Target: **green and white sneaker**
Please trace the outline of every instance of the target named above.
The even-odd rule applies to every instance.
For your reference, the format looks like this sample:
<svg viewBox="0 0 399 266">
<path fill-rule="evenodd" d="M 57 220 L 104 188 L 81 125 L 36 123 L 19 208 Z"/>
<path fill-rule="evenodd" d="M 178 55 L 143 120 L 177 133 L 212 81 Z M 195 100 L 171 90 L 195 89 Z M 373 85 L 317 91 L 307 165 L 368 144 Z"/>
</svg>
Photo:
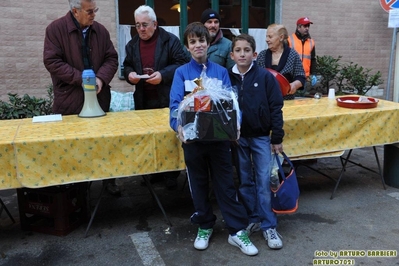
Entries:
<svg viewBox="0 0 399 266">
<path fill-rule="evenodd" d="M 245 229 L 237 232 L 235 236 L 229 235 L 228 242 L 230 244 L 239 248 L 244 254 L 252 256 L 258 254 L 258 250 L 249 239 L 247 231 Z"/>
<path fill-rule="evenodd" d="M 208 247 L 209 243 L 209 240 L 213 232 L 213 229 L 204 229 L 198 228 L 198 231 L 197 236 L 194 242 L 194 247 L 198 250 L 204 250 Z"/>
</svg>

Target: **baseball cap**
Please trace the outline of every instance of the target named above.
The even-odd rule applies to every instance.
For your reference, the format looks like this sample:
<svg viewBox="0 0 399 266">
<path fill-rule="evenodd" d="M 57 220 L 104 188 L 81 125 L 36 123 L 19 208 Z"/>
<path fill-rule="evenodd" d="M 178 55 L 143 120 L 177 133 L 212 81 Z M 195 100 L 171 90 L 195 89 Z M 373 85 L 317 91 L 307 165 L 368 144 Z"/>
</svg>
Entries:
<svg viewBox="0 0 399 266">
<path fill-rule="evenodd" d="M 207 20 L 212 19 L 218 19 L 220 24 L 221 21 L 220 16 L 215 10 L 210 9 L 206 9 L 205 12 L 204 10 L 201 16 L 201 23 L 204 24 Z"/>
<path fill-rule="evenodd" d="M 297 20 L 297 25 L 300 25 L 298 24 L 302 25 L 313 24 L 308 17 L 303 17 Z"/>
</svg>

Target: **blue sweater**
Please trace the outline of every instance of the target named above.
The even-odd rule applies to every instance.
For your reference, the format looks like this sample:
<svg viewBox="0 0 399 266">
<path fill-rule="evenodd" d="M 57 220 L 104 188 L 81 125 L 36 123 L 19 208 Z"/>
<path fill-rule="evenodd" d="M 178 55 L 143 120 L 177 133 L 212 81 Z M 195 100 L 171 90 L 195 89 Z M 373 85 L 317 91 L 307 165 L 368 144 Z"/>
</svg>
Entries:
<svg viewBox="0 0 399 266">
<path fill-rule="evenodd" d="M 171 88 L 169 109 L 170 107 L 170 125 L 173 130 L 177 132 L 178 123 L 177 122 L 177 118 L 172 116 L 176 109 L 178 109 L 180 103 L 184 98 L 184 96 L 188 94 L 192 91 L 193 87 L 189 85 L 191 85 L 193 80 L 200 77 L 204 65 L 198 63 L 193 59 L 188 63 L 183 65 L 176 69 Z M 211 61 L 207 60 L 206 65 L 206 73 L 207 77 L 212 78 L 216 78 L 222 81 L 222 84 L 226 86 L 231 86 L 231 84 L 228 73 L 227 69 Z"/>
</svg>

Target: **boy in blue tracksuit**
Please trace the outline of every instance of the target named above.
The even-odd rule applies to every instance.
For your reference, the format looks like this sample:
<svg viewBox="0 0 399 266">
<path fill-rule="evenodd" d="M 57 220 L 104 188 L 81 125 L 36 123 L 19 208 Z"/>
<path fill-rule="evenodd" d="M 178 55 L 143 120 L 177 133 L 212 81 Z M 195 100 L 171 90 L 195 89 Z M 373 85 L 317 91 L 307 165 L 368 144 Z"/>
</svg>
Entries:
<svg viewBox="0 0 399 266">
<path fill-rule="evenodd" d="M 191 217 L 191 222 L 199 225 L 197 236 L 194 242 L 194 247 L 199 250 L 207 249 L 216 219 L 209 198 L 209 178 L 211 178 L 215 196 L 229 232 L 228 242 L 232 245 L 238 247 L 247 255 L 255 255 L 259 252 L 249 239 L 247 233 L 248 220 L 244 206 L 237 199 L 237 193 L 234 185 L 231 158 L 230 141 L 198 141 L 186 143 L 182 135 L 182 128 L 179 124 L 175 115 L 180 103 L 187 94 L 191 93 L 195 86 L 192 86 L 193 80 L 199 78 L 203 70 L 208 78 L 217 78 L 222 85 L 231 86 L 227 70 L 217 64 L 207 60 L 207 51 L 210 41 L 209 32 L 201 22 L 195 22 L 188 25 L 184 34 L 184 43 L 192 57 L 190 62 L 178 68 L 175 72 L 170 95 L 170 126 L 175 130 L 182 141 L 191 195 L 193 200 L 195 212 Z"/>
<path fill-rule="evenodd" d="M 283 151 L 282 142 L 284 136 L 282 111 L 283 103 L 283 98 L 277 81 L 271 73 L 254 63 L 256 52 L 255 40 L 251 35 L 243 34 L 236 37 L 233 41 L 231 57 L 236 63 L 229 72 L 232 84 L 238 88 L 238 100 L 242 116 L 241 133 L 237 149 L 238 159 L 238 170 L 240 181 L 239 191 L 243 202 L 248 214 L 250 224 L 247 229 L 249 235 L 255 231 L 262 230 L 268 245 L 270 249 L 280 249 L 283 245 L 282 240 L 276 230 L 277 222 L 276 215 L 271 208 L 270 171 L 271 151 L 279 153 Z"/>
</svg>

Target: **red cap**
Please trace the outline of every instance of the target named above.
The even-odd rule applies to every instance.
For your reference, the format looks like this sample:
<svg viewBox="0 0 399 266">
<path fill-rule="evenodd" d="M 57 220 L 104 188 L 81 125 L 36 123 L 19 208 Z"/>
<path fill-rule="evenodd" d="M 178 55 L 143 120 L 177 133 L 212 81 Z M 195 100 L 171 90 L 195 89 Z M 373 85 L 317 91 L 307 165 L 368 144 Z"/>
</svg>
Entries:
<svg viewBox="0 0 399 266">
<path fill-rule="evenodd" d="M 302 25 L 313 24 L 308 17 L 303 17 L 297 20 L 297 25 L 300 25 L 298 24 Z"/>
</svg>

